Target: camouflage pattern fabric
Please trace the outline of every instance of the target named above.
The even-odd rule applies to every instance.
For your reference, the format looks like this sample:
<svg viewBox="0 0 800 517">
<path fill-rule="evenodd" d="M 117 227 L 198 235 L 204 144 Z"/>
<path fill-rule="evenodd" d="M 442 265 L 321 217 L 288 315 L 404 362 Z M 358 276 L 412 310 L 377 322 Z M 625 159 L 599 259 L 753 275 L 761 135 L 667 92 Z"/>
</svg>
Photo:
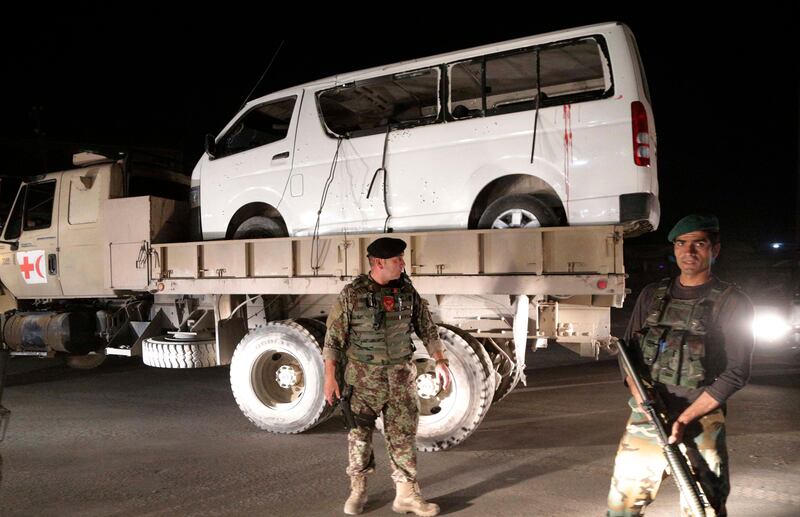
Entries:
<svg viewBox="0 0 800 517">
<path fill-rule="evenodd" d="M 629 402 L 632 412 L 621 440 L 615 460 L 614 472 L 608 496 L 608 517 L 630 517 L 643 515 L 647 506 L 655 499 L 662 481 L 669 475 L 667 461 L 657 441 L 656 431 L 631 398 Z M 726 515 L 725 502 L 730 491 L 727 452 L 725 440 L 725 417 L 721 407 L 687 426 L 681 448 L 688 459 L 712 508 L 706 508 L 707 517 L 722 517 Z M 681 497 L 681 514 L 685 516 L 692 515 Z"/>
<path fill-rule="evenodd" d="M 354 414 L 374 418 L 383 413 L 384 433 L 392 470 L 392 478 L 396 483 L 409 482 L 416 482 L 417 471 L 416 452 L 416 436 L 418 420 L 418 410 L 415 384 L 416 370 L 414 364 L 409 362 L 401 365 L 373 365 L 351 360 L 346 366 L 344 378 L 345 382 L 353 386 L 353 394 L 351 400 L 351 407 Z M 361 426 L 350 431 L 348 437 L 349 462 L 346 473 L 351 476 L 365 475 L 374 472 L 374 457 L 372 447 L 372 436 L 375 428 Z"/>
<path fill-rule="evenodd" d="M 327 319 L 327 330 L 323 352 L 324 359 L 330 359 L 344 363 L 347 359 L 347 352 L 353 330 L 353 315 L 358 309 L 358 302 L 366 293 L 380 293 L 385 287 L 377 284 L 366 275 L 361 275 L 342 290 L 333 305 Z M 403 277 L 391 284 L 411 290 L 414 294 L 413 298 L 411 322 L 415 332 L 423 342 L 430 354 L 445 350 L 438 336 L 438 330 L 430 312 L 427 301 L 421 298 L 411 285 L 407 277 Z"/>
</svg>

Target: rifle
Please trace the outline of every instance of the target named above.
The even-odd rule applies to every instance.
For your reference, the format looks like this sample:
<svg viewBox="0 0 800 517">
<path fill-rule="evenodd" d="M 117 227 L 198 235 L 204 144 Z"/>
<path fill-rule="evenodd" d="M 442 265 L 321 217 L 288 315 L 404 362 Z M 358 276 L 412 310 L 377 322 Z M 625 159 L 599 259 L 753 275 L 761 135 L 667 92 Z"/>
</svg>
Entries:
<svg viewBox="0 0 800 517">
<path fill-rule="evenodd" d="M 338 402 L 338 404 L 341 408 L 345 423 L 345 428 L 349 430 L 355 429 L 357 426 L 354 416 L 351 409 L 350 400 L 352 396 L 352 386 L 345 384 Z"/>
<path fill-rule="evenodd" d="M 623 340 L 619 340 L 616 345 L 625 370 L 633 382 L 634 387 L 642 400 L 641 406 L 648 415 L 656 430 L 658 442 L 661 447 L 669 465 L 674 479 L 681 494 L 695 517 L 705 517 L 705 498 L 685 456 L 681 452 L 677 444 L 668 444 L 670 434 L 667 430 L 668 421 L 664 411 L 660 411 L 663 406 L 656 393 L 646 389 L 642 380 L 633 365 Z"/>
</svg>

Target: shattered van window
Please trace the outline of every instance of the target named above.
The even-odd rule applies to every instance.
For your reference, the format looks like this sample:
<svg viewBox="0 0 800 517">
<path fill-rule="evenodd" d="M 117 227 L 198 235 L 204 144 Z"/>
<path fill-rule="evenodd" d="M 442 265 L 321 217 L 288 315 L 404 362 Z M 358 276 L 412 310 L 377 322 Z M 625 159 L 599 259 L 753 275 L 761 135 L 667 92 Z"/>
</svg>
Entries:
<svg viewBox="0 0 800 517">
<path fill-rule="evenodd" d="M 496 56 L 487 56 L 485 64 L 486 98 L 486 110 L 515 111 L 534 108 L 537 92 L 540 87 L 543 95 L 539 106 L 561 104 L 600 97 L 611 88 L 611 79 L 604 67 L 605 57 L 599 44 L 593 37 L 581 40 L 539 48 L 539 69 L 542 79 L 537 79 L 537 49 L 526 49 L 520 52 Z"/>
<path fill-rule="evenodd" d="M 450 82 L 450 113 L 457 119 L 480 115 L 483 108 L 483 59 L 456 63 L 450 66 L 449 74 Z"/>
<path fill-rule="evenodd" d="M 435 122 L 439 115 L 439 71 L 436 67 L 361 81 L 319 92 L 318 101 L 323 121 L 329 130 L 336 135 L 346 135 L 366 131 L 383 129 L 390 124 L 397 125 Z"/>
<path fill-rule="evenodd" d="M 217 144 L 216 159 L 248 150 L 281 140 L 287 135 L 297 97 L 292 97 L 285 99 L 266 103 L 253 108 L 241 117 L 226 133 Z"/>
</svg>

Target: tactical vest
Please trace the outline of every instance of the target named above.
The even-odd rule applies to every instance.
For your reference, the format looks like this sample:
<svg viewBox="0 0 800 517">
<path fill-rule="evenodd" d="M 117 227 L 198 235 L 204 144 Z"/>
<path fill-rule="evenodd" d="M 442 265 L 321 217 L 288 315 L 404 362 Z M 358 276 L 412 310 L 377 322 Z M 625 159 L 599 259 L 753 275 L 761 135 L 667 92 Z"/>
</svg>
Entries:
<svg viewBox="0 0 800 517">
<path fill-rule="evenodd" d="M 354 292 L 354 304 L 351 317 L 347 358 L 374 365 L 390 365 L 404 363 L 411 358 L 413 351 L 411 339 L 413 309 L 415 292 L 410 281 L 404 275 L 400 287 L 390 287 L 378 286 L 366 275 L 361 275 L 352 284 Z"/>
<path fill-rule="evenodd" d="M 707 338 L 710 332 L 715 329 L 716 321 L 721 301 L 733 289 L 732 285 L 720 281 L 711 290 L 707 297 L 685 300 L 673 299 L 670 295 L 672 280 L 664 279 L 657 288 L 640 337 L 640 346 L 644 363 L 650 370 L 652 380 L 664 384 L 695 388 L 710 383 L 714 379 L 709 377 L 705 363 Z"/>
</svg>

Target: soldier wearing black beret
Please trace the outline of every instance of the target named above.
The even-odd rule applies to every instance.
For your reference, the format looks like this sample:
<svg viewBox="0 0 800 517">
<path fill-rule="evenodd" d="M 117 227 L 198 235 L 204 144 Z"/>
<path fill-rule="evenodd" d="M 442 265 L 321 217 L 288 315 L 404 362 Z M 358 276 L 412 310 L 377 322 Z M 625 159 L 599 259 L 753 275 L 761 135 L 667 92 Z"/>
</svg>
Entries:
<svg viewBox="0 0 800 517">
<path fill-rule="evenodd" d="M 343 373 L 345 385 L 352 386 L 351 407 L 357 426 L 348 433 L 348 466 L 346 471 L 350 478 L 351 491 L 343 509 L 346 514 L 362 514 L 367 501 L 366 477 L 374 471 L 372 440 L 376 418 L 382 415 L 388 454 L 396 487 L 396 495 L 392 507 L 397 514 L 411 512 L 419 516 L 433 516 L 439 513 L 438 505 L 426 501 L 422 496 L 417 482 L 416 435 L 418 424 L 418 409 L 416 384 L 417 362 L 412 362 L 413 346 L 411 340 L 412 331 L 420 337 L 430 356 L 430 366 L 436 373 L 435 389 L 446 390 L 450 382 L 450 374 L 444 348 L 426 302 L 417 292 L 404 272 L 404 251 L 407 244 L 400 238 L 381 237 L 367 247 L 370 269 L 369 274 L 361 275 L 343 289 L 329 313 L 323 355 L 325 362 L 325 396 L 330 405 L 341 395 L 336 373 Z"/>
</svg>

